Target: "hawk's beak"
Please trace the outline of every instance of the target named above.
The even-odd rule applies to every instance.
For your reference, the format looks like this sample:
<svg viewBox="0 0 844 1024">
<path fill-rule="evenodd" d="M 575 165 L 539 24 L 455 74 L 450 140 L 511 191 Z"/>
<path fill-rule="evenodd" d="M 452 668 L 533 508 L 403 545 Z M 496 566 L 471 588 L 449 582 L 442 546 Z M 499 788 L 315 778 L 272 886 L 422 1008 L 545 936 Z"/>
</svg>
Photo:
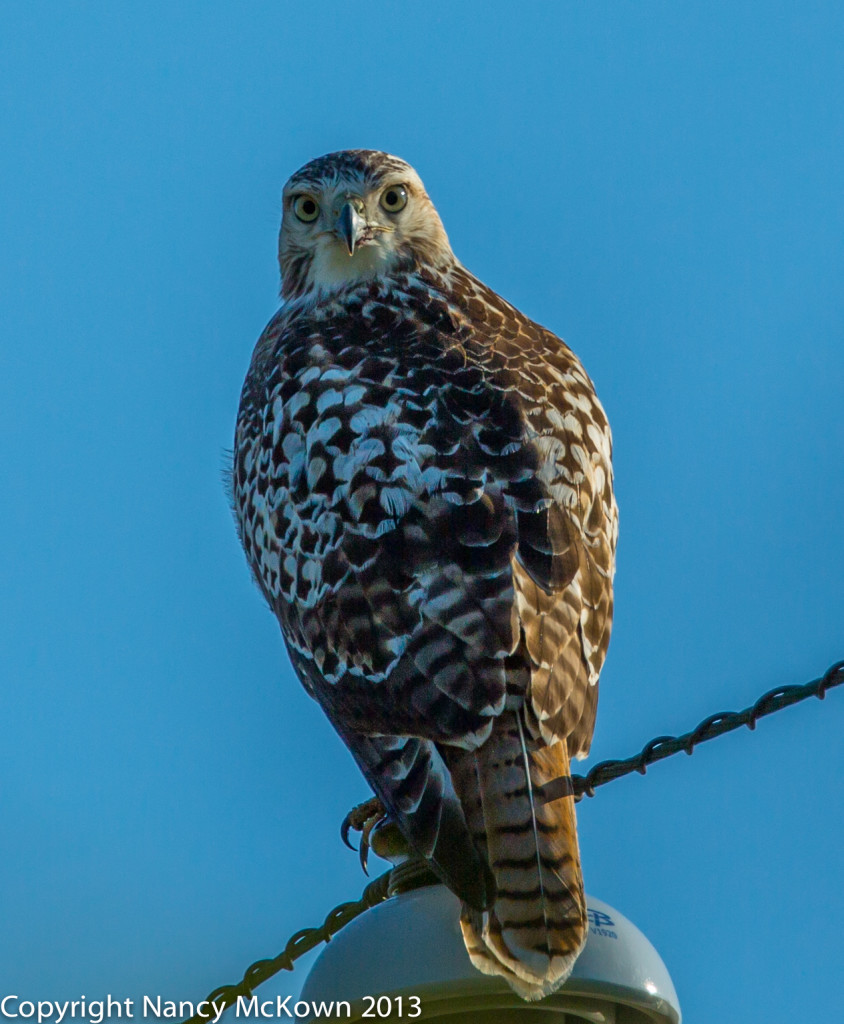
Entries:
<svg viewBox="0 0 844 1024">
<path fill-rule="evenodd" d="M 347 201 L 342 207 L 335 226 L 335 232 L 344 243 L 351 257 L 354 253 L 357 243 L 366 225 L 366 220 L 361 216 L 353 202 Z"/>
</svg>

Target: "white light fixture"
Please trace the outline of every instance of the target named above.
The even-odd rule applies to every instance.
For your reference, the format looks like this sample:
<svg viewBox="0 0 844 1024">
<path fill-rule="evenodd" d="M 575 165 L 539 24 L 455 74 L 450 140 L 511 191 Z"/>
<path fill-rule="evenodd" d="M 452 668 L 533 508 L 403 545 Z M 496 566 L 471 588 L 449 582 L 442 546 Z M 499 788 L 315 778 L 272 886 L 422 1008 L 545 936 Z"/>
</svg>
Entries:
<svg viewBox="0 0 844 1024">
<path fill-rule="evenodd" d="M 585 1020 L 594 1024 L 681 1024 L 679 1001 L 665 965 L 651 943 L 628 919 L 600 900 L 588 898 L 590 928 L 587 944 L 564 988 L 538 1003 L 527 1003 L 514 994 L 503 980 L 482 975 L 471 966 L 459 930 L 460 901 L 440 884 L 413 889 L 393 897 L 351 922 L 325 946 L 306 978 L 300 999 L 311 1004 L 342 1000 L 351 1003 L 351 1016 L 336 1016 L 332 1019 L 398 1021 L 494 1024 L 576 1024 Z M 421 1016 L 413 1010 L 421 1004 Z"/>
</svg>

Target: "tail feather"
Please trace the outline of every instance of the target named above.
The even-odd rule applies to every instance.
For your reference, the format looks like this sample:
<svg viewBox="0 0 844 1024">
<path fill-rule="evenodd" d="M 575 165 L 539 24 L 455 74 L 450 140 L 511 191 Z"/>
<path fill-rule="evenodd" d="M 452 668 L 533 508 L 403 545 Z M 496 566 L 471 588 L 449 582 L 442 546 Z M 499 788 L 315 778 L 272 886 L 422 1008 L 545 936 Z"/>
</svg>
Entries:
<svg viewBox="0 0 844 1024">
<path fill-rule="evenodd" d="M 548 781 L 569 774 L 569 759 L 564 741 L 549 747 L 529 735 L 518 711 L 500 716 L 489 739 L 476 752 L 450 751 L 448 757 L 452 778 L 474 841 L 492 870 L 498 892 L 492 909 L 482 913 L 465 906 L 460 923 L 471 960 L 483 973 L 502 975 L 524 999 L 537 999 L 557 989 L 569 975 L 586 939 L 587 925 L 573 798 L 568 796 L 546 804 L 537 795 Z"/>
</svg>

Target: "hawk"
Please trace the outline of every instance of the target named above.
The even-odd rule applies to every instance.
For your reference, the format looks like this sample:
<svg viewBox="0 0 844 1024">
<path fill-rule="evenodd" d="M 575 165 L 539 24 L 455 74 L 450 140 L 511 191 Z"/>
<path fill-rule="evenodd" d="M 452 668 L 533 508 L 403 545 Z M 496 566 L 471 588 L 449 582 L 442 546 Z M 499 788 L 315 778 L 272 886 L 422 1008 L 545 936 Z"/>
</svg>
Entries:
<svg viewBox="0 0 844 1024">
<path fill-rule="evenodd" d="M 284 187 L 279 249 L 283 305 L 257 342 L 243 389 L 236 430 L 232 483 L 239 535 L 260 590 L 277 618 L 296 674 L 324 711 L 406 839 L 462 901 L 461 928 L 470 959 L 481 972 L 503 976 L 524 999 L 539 999 L 564 983 L 585 941 L 587 921 L 572 796 L 543 800 L 543 786 L 570 773 L 570 758 L 585 756 L 591 744 L 600 672 L 610 637 L 617 512 L 612 490 L 611 437 L 606 415 L 580 362 L 560 339 L 519 312 L 461 265 L 416 171 L 401 159 L 378 151 L 350 150 L 324 156 L 297 170 Z"/>
</svg>

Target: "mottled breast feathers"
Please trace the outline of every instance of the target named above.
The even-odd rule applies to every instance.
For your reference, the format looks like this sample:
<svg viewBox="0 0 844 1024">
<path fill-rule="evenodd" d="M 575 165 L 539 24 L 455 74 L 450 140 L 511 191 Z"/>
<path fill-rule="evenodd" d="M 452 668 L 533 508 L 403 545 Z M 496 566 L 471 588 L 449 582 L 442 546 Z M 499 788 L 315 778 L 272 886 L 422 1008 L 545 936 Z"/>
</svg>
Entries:
<svg viewBox="0 0 844 1024">
<path fill-rule="evenodd" d="M 402 660 L 422 664 L 422 678 L 437 681 L 440 722 L 432 728 L 427 704 L 416 720 L 413 701 L 402 710 L 408 729 L 435 739 L 488 732 L 489 716 L 501 712 L 505 688 L 503 660 L 522 644 L 530 657 L 533 711 L 547 739 L 568 738 L 572 754 L 586 754 L 594 722 L 594 688 L 609 636 L 615 524 L 608 425 L 587 376 L 567 346 L 529 321 L 460 268 L 439 282 L 416 273 L 367 282 L 339 293 L 331 301 L 278 313 L 259 342 L 241 400 L 234 479 L 242 540 L 260 587 L 282 623 L 288 644 L 315 664 L 326 683 L 385 680 Z M 438 642 L 485 653 L 481 664 L 451 664 L 436 671 L 419 631 L 438 625 Z M 399 709 L 382 705 L 376 715 L 388 712 L 395 731 Z"/>
</svg>

